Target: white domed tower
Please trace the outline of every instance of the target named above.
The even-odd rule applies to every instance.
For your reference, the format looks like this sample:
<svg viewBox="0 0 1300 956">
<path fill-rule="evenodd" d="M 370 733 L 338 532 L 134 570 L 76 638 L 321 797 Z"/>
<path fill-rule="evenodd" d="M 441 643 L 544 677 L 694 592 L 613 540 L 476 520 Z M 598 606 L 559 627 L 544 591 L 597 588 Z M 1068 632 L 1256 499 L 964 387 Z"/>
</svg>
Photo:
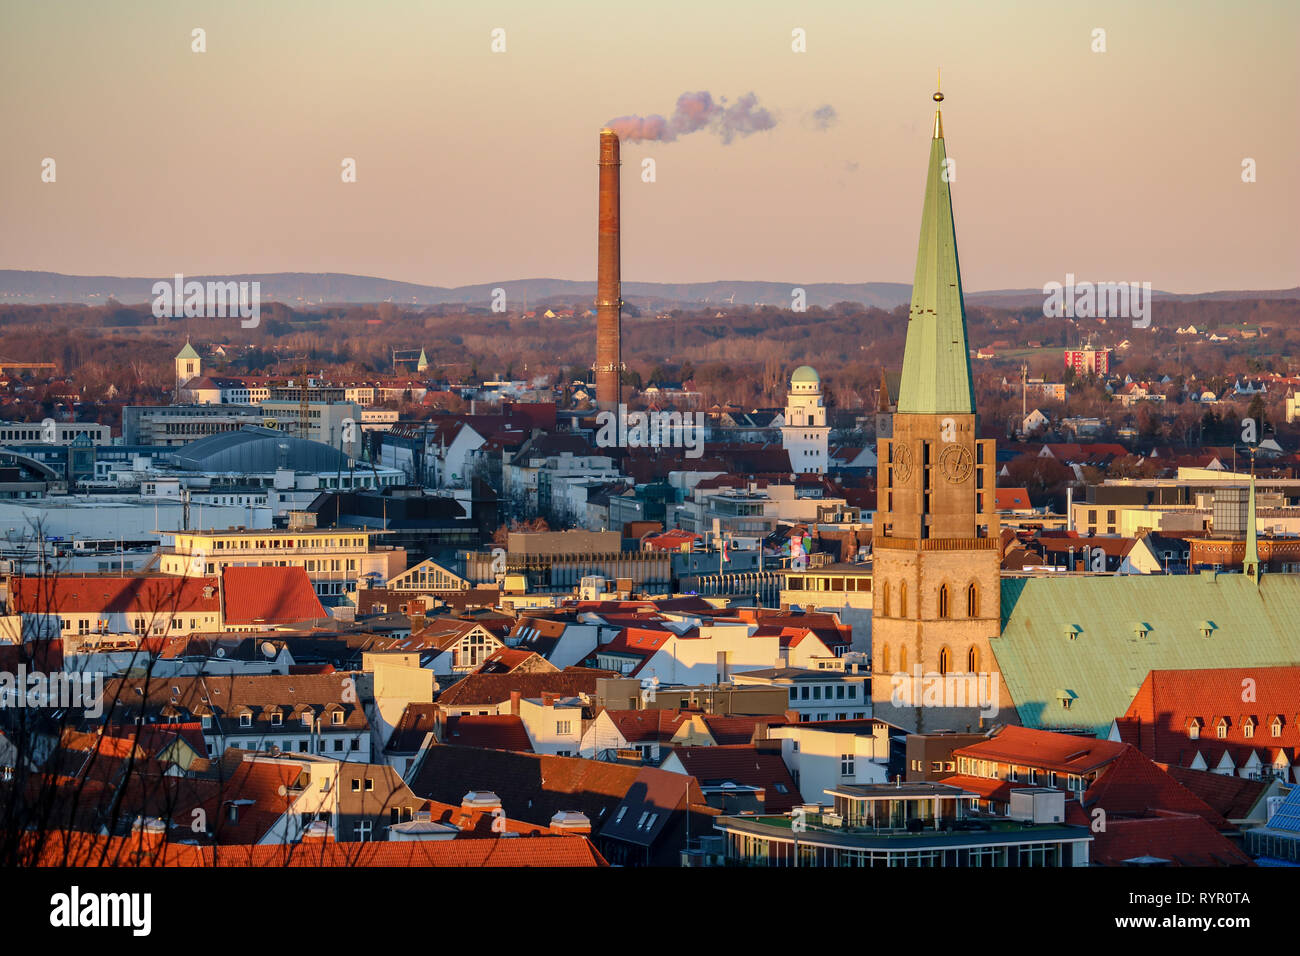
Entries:
<svg viewBox="0 0 1300 956">
<path fill-rule="evenodd" d="M 828 464 L 828 444 L 829 428 L 826 423 L 826 414 L 819 377 L 814 369 L 805 365 L 796 369 L 792 375 L 782 434 L 783 446 L 789 455 L 792 472 L 825 474 Z"/>
</svg>

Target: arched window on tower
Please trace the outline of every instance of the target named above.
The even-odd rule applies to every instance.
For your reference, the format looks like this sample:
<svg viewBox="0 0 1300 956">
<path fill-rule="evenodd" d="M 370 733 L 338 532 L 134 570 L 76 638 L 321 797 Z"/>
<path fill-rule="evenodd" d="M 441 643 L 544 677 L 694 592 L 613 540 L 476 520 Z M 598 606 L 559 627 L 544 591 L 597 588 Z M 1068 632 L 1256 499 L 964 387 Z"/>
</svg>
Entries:
<svg viewBox="0 0 1300 956">
<path fill-rule="evenodd" d="M 879 668 L 880 673 L 889 673 L 889 650 L 888 645 L 882 643 L 880 655 Z"/>
<path fill-rule="evenodd" d="M 938 669 L 940 676 L 945 676 L 951 669 L 951 654 L 947 646 L 940 649 L 938 664 Z"/>
<path fill-rule="evenodd" d="M 967 615 L 971 618 L 979 617 L 979 595 L 977 586 L 973 581 L 968 585 L 967 592 Z"/>
<path fill-rule="evenodd" d="M 907 603 L 907 587 L 906 582 L 901 582 L 899 590 L 899 606 L 900 604 L 899 616 L 905 618 L 908 616 Z"/>
<path fill-rule="evenodd" d="M 907 649 L 905 644 L 900 646 L 899 665 L 899 670 L 906 673 L 908 665 Z"/>
<path fill-rule="evenodd" d="M 979 656 L 978 649 L 973 645 L 968 649 L 967 662 L 967 671 L 970 673 L 978 673 L 979 669 Z"/>
<path fill-rule="evenodd" d="M 947 619 L 950 615 L 950 598 L 948 585 L 946 583 L 940 586 L 938 597 L 938 617 Z"/>
<path fill-rule="evenodd" d="M 882 582 L 882 586 L 879 590 L 882 598 L 881 611 L 883 617 L 890 617 L 890 585 L 886 582 Z"/>
</svg>

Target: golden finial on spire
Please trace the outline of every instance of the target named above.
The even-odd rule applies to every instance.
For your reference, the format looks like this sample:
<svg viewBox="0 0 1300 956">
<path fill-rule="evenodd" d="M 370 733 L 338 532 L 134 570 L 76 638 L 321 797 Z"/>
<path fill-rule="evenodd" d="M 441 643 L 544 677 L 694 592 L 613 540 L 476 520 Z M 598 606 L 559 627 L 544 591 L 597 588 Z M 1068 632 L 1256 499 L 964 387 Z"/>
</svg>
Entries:
<svg viewBox="0 0 1300 956">
<path fill-rule="evenodd" d="M 943 133 L 941 115 L 941 109 L 936 108 L 936 112 L 933 135 L 933 139 L 943 139 Z M 936 104 L 941 104 L 944 98 L 943 94 L 940 90 L 941 86 L 941 69 L 938 74 L 938 79 L 936 92 L 932 95 Z"/>
</svg>

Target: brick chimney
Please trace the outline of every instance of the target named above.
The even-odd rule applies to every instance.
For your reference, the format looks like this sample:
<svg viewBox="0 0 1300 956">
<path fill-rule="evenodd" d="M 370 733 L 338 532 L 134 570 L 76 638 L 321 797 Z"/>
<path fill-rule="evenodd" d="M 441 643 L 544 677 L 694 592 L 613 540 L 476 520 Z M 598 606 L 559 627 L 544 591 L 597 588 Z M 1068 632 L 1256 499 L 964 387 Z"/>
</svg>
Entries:
<svg viewBox="0 0 1300 956">
<path fill-rule="evenodd" d="M 520 710 L 521 692 L 513 689 L 510 693 L 510 713 L 514 716 L 519 716 Z"/>
<path fill-rule="evenodd" d="M 557 697 L 555 693 L 543 691 L 541 695 L 541 702 L 543 707 L 553 707 Z"/>
</svg>

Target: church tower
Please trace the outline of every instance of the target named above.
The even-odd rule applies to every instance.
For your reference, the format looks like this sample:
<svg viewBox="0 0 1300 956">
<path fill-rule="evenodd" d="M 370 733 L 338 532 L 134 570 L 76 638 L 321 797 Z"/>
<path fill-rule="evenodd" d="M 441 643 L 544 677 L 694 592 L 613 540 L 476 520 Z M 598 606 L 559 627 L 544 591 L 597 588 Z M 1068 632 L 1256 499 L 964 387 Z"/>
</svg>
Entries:
<svg viewBox="0 0 1300 956">
<path fill-rule="evenodd" d="M 187 339 L 186 345 L 176 356 L 174 360 L 175 374 L 175 391 L 174 402 L 181 402 L 183 386 L 192 379 L 201 377 L 201 359 L 199 355 Z"/>
<path fill-rule="evenodd" d="M 1015 719 L 1009 694 L 997 674 L 990 643 L 1000 629 L 1000 559 L 995 497 L 995 441 L 977 439 L 977 422 L 941 111 L 936 109 L 902 372 L 891 431 L 878 437 L 879 483 L 873 534 L 872 715 L 916 732 L 945 729 L 963 731 Z M 1000 715 L 989 714 L 993 703 L 1000 705 Z"/>
<path fill-rule="evenodd" d="M 819 376 L 813 368 L 805 365 L 796 369 L 792 375 L 782 430 L 782 443 L 789 456 L 792 472 L 824 474 L 827 470 L 829 428 L 826 422 L 826 413 Z"/>
</svg>

